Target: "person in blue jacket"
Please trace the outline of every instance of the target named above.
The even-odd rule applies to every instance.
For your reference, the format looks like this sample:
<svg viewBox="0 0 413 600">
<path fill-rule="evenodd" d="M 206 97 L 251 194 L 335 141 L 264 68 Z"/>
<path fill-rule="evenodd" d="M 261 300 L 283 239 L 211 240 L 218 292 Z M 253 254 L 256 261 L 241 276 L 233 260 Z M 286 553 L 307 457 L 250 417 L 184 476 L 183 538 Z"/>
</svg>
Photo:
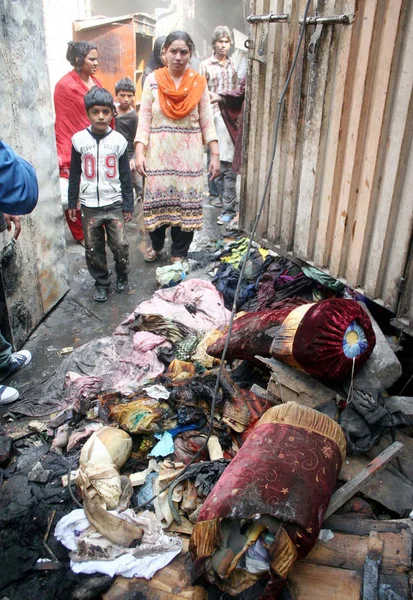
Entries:
<svg viewBox="0 0 413 600">
<path fill-rule="evenodd" d="M 17 240 L 21 230 L 20 215 L 27 214 L 33 211 L 38 201 L 38 184 L 35 169 L 26 161 L 15 153 L 4 141 L 0 140 L 0 233 L 6 230 L 11 231 L 12 222 L 14 226 L 13 239 Z M 31 361 L 31 352 L 24 350 L 13 353 L 11 345 L 0 333 L 0 382 L 14 372 Z M 20 393 L 12 387 L 0 385 L 0 405 L 12 402 L 18 399 Z"/>
</svg>

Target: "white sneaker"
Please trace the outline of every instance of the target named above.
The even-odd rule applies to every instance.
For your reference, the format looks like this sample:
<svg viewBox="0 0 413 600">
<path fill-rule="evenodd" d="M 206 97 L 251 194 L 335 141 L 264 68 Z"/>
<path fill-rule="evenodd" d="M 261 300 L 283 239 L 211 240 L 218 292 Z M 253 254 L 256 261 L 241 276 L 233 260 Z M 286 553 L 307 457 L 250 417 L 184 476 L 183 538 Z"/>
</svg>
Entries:
<svg viewBox="0 0 413 600">
<path fill-rule="evenodd" d="M 19 392 L 14 388 L 1 385 L 0 386 L 0 405 L 3 405 L 11 403 L 15 401 L 19 398 Z"/>
<path fill-rule="evenodd" d="M 27 365 L 31 362 L 32 354 L 27 350 L 22 350 L 17 352 L 16 352 L 11 355 L 11 360 L 9 366 L 9 374 L 10 374 L 16 371 L 20 368 Z"/>
</svg>

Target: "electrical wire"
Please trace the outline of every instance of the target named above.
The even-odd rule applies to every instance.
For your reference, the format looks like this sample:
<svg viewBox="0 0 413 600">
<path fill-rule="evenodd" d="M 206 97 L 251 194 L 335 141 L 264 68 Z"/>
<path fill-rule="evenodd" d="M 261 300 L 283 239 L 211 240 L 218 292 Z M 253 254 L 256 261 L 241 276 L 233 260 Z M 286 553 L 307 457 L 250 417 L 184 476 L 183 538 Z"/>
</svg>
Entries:
<svg viewBox="0 0 413 600">
<path fill-rule="evenodd" d="M 284 104 L 285 96 L 295 69 L 301 46 L 305 33 L 308 12 L 311 0 L 307 0 L 306 4 L 299 38 L 291 66 L 278 102 L 274 133 L 274 141 L 272 154 L 262 197 L 256 217 L 249 237 L 249 241 L 246 252 L 242 260 L 240 273 L 235 293 L 227 332 L 227 336 L 223 351 L 221 355 L 213 396 L 211 403 L 209 425 L 205 441 L 201 447 L 182 470 L 172 480 L 146 501 L 135 508 L 135 512 L 138 512 L 151 503 L 168 489 L 177 479 L 181 477 L 187 472 L 189 468 L 198 458 L 206 447 L 211 435 L 213 427 L 213 418 L 215 411 L 216 401 L 225 360 L 231 336 L 233 324 L 235 317 L 238 297 L 246 266 L 249 257 L 259 220 L 263 210 L 271 179 L 277 146 L 280 122 Z M 73 494 L 70 481 L 71 463 L 68 475 L 69 492 L 73 500 L 77 505 L 81 506 Z"/>
<path fill-rule="evenodd" d="M 182 20 L 182 23 L 186 17 L 190 11 L 191 11 L 195 4 L 195 0 L 192 0 L 192 3 L 188 6 L 183 14 L 179 16 L 174 27 L 171 31 L 175 31 L 180 21 Z"/>
<path fill-rule="evenodd" d="M 182 471 L 172 480 L 148 500 L 138 506 L 135 510 L 139 511 L 152 502 L 169 488 L 177 478 L 182 476 L 197 459 L 205 449 L 212 432 L 213 424 L 213 418 L 220 381 L 224 367 L 224 363 L 228 348 L 237 306 L 237 301 L 246 266 L 249 256 L 257 226 L 263 210 L 269 187 L 276 153 L 278 139 L 279 127 L 284 104 L 285 96 L 289 86 L 298 58 L 302 42 L 305 34 L 308 12 L 311 0 L 307 0 L 304 12 L 303 20 L 299 37 L 293 60 L 284 85 L 278 104 L 275 125 L 273 150 L 262 197 L 259 207 L 249 239 L 249 243 L 243 259 L 240 274 L 235 293 L 228 327 L 226 340 L 220 360 L 220 364 L 216 380 L 210 412 L 210 420 L 206 439 L 202 446 L 192 458 Z"/>
</svg>

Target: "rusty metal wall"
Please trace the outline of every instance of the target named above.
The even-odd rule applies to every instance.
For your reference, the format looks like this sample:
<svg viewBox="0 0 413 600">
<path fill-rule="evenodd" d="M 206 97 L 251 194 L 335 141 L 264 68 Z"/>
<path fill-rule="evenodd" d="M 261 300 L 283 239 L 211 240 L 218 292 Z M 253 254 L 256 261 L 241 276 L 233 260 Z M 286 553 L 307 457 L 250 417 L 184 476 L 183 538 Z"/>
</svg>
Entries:
<svg viewBox="0 0 413 600">
<path fill-rule="evenodd" d="M 1 137 L 35 166 L 39 180 L 40 196 L 38 205 L 32 214 L 22 217 L 22 231 L 11 259 L 4 264 L 0 274 L 0 329 L 11 337 L 15 346 L 19 348 L 40 321 L 68 290 L 66 253 L 56 151 L 43 26 L 42 3 L 35 0 L 20 2 L 9 0 L 0 0 L 0 17 L 2 25 L 0 29 L 0 109 Z M 0 251 L 10 238 L 10 234 L 0 234 Z"/>
<path fill-rule="evenodd" d="M 396 312 L 400 298 L 400 283 L 405 274 L 412 236 L 413 199 L 412 98 L 413 76 L 413 3 L 409 0 L 314 0 L 309 15 L 327 16 L 347 13 L 355 15 L 353 24 L 324 25 L 312 62 L 307 55 L 310 39 L 316 30 L 314 24 L 309 27 L 285 103 L 268 199 L 258 229 L 258 237 L 274 248 L 319 267 Z M 249 26 L 253 47 L 250 51 L 244 144 L 241 220 L 248 232 L 252 227 L 268 170 L 273 142 L 274 122 L 278 100 L 298 39 L 300 18 L 304 13 L 305 0 L 251 0 L 250 10 L 253 15 L 273 13 L 291 15 L 288 23 L 262 23 Z M 405 317 L 413 323 L 413 305 L 402 298 Z"/>
</svg>

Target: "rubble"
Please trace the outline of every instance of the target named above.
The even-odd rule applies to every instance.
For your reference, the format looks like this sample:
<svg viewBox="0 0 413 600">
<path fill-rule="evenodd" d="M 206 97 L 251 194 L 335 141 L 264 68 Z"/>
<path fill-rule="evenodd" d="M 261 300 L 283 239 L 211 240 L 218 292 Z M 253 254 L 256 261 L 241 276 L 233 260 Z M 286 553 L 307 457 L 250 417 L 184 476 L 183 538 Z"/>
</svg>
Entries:
<svg viewBox="0 0 413 600">
<path fill-rule="evenodd" d="M 363 310 L 363 326 L 348 324 L 335 308 L 335 346 L 323 361 L 323 370 L 316 379 L 317 360 L 299 364 L 293 338 L 311 307 L 346 307 L 355 323 L 361 310 L 342 286 L 328 289 L 282 258 L 263 256 L 254 248 L 248 273 L 248 293 L 235 322 L 226 363 L 220 363 L 230 315 L 225 305 L 233 293 L 219 272 L 216 281 L 224 291 L 223 297 L 209 281 L 187 278 L 175 287 L 157 291 L 152 299 L 141 302 L 113 333 L 68 352 L 57 372 L 30 396 L 10 407 L 0 442 L 0 458 L 5 467 L 0 492 L 0 539 L 14 566 L 0 576 L 0 590 L 11 598 L 24 597 L 26 584 L 41 598 L 39 573 L 51 588 L 74 598 L 202 599 L 220 597 L 277 598 L 289 588 L 296 598 L 358 600 L 369 586 L 381 598 L 408 598 L 413 524 L 408 518 L 413 504 L 413 442 L 410 436 L 413 400 L 408 396 L 386 396 L 386 382 L 395 381 L 399 363 L 375 321 L 371 322 L 381 349 L 372 348 L 369 318 Z M 231 264 L 230 284 L 245 247 L 242 242 L 222 251 Z M 321 349 L 322 327 L 333 336 L 324 316 L 317 324 L 317 353 Z M 22 529 L 21 540 L 14 532 L 17 522 Z M 283 326 L 289 335 L 280 343 Z M 356 357 L 363 356 L 357 374 Z"/>
<path fill-rule="evenodd" d="M 380 380 L 382 385 L 382 389 L 388 389 L 402 376 L 402 368 L 400 363 L 382 331 L 364 302 L 360 302 L 360 304 L 369 316 L 376 336 L 376 345 L 369 360 L 361 371 L 360 376 L 367 379 L 372 375 Z"/>
</svg>

